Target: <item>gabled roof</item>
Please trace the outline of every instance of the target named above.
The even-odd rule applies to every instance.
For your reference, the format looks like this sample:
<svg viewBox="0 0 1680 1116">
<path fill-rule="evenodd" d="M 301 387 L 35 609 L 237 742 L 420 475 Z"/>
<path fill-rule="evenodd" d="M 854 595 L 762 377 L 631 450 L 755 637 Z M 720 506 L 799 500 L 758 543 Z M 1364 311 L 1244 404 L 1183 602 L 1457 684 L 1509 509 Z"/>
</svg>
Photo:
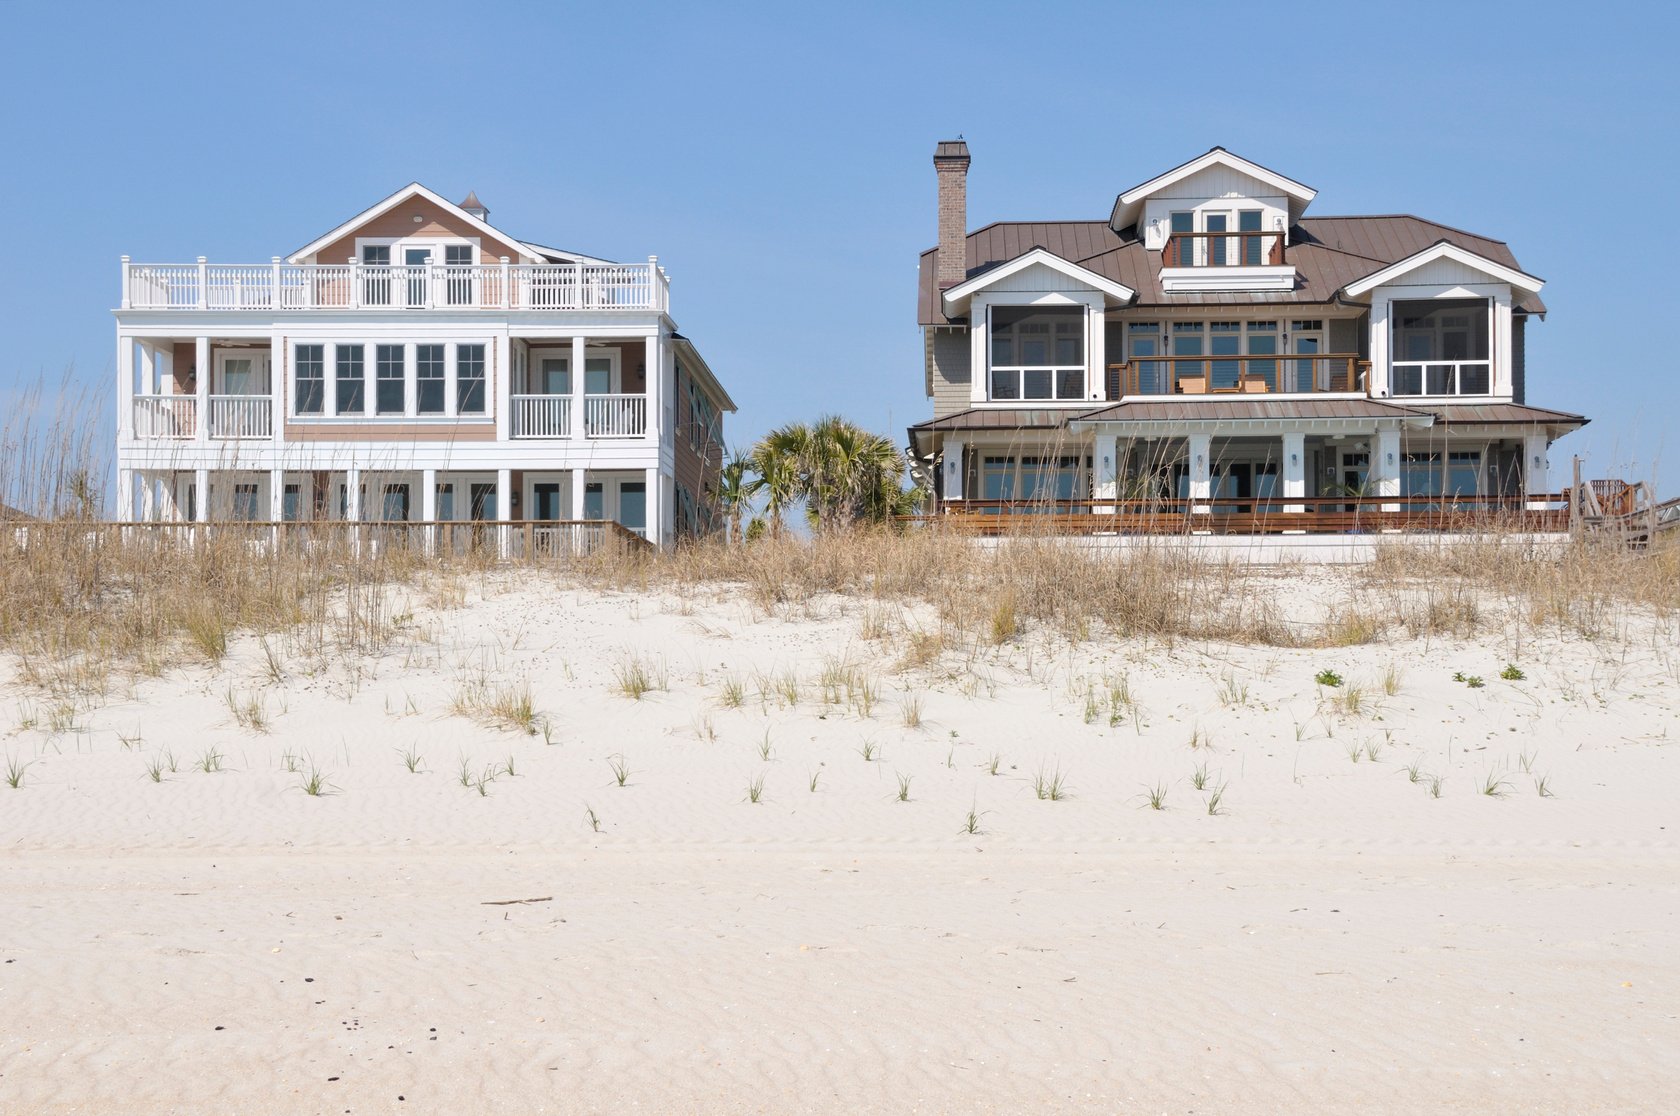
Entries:
<svg viewBox="0 0 1680 1116">
<path fill-rule="evenodd" d="M 1035 246 L 1009 260 L 988 268 L 943 292 L 943 301 L 947 308 L 957 308 L 974 294 L 1010 276 L 1036 265 L 1045 266 L 1073 280 L 1086 284 L 1122 303 L 1128 303 L 1137 295 L 1135 290 L 1103 275 L 1080 266 L 1040 246 Z"/>
<path fill-rule="evenodd" d="M 675 352 L 683 359 L 691 377 L 706 385 L 719 402 L 721 407 L 731 413 L 736 413 L 738 409 L 736 405 L 691 341 L 684 335 L 673 333 L 672 339 Z"/>
<path fill-rule="evenodd" d="M 355 216 L 291 254 L 287 262 L 296 263 L 349 234 L 359 227 L 411 199 L 420 197 L 452 214 L 483 235 L 498 241 L 528 249 L 528 245 L 497 229 L 417 182 L 413 182 Z"/>
<path fill-rule="evenodd" d="M 1316 190 L 1217 146 L 1204 154 L 1119 194 L 1111 214 L 1110 227 L 1119 230 L 1136 223 L 1143 201 L 1180 181 L 1212 166 L 1221 165 L 1262 182 L 1290 198 L 1289 211 L 1292 220 L 1298 219 L 1306 207 L 1316 196 Z"/>
<path fill-rule="evenodd" d="M 1434 261 L 1448 259 L 1486 274 L 1519 290 L 1537 293 L 1544 284 L 1543 280 L 1462 247 L 1442 238 L 1423 250 L 1375 271 L 1345 286 L 1345 292 L 1351 297 L 1361 297 L 1377 287 L 1395 280 Z"/>
<path fill-rule="evenodd" d="M 1137 292 L 1135 307 L 1240 306 L 1275 305 L 1286 307 L 1326 306 L 1338 302 L 1344 286 L 1444 240 L 1508 268 L 1518 269 L 1518 262 L 1504 242 L 1409 215 L 1305 217 L 1291 229 L 1287 260 L 1297 269 L 1295 289 L 1283 292 L 1166 294 L 1160 285 L 1160 253 L 1147 253 L 1133 228 L 1117 233 L 1105 221 L 1001 222 L 985 226 L 966 236 L 964 271 L 971 278 L 1036 246 Z M 963 316 L 946 310 L 936 283 L 938 249 L 923 252 L 919 280 L 918 320 L 921 325 L 947 325 Z M 1547 309 L 1538 294 L 1518 288 L 1513 304 L 1519 313 L 1544 314 Z"/>
</svg>

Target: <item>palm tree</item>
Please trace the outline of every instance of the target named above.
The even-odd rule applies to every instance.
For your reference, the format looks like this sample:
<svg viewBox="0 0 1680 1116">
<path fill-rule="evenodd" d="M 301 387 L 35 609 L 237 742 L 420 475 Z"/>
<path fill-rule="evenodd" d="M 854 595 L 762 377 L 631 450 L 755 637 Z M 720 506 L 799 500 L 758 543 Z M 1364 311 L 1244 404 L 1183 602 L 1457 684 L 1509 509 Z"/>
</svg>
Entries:
<svg viewBox="0 0 1680 1116">
<path fill-rule="evenodd" d="M 772 537 L 781 537 L 785 510 L 803 495 L 801 474 L 798 463 L 800 444 L 789 438 L 788 431 L 772 431 L 755 446 L 748 459 L 751 468 L 757 475 L 748 483 L 749 495 L 764 494 L 767 512 L 770 516 Z"/>
<path fill-rule="evenodd" d="M 750 508 L 754 492 L 753 483 L 748 474 L 750 462 L 737 451 L 731 454 L 730 459 L 722 465 L 716 482 L 710 494 L 726 517 L 726 541 L 736 543 L 744 541 L 742 530 L 742 518 Z"/>
<path fill-rule="evenodd" d="M 884 522 L 914 509 L 921 499 L 920 489 L 904 489 L 905 460 L 889 439 L 871 433 L 838 416 L 826 416 L 813 425 L 796 423 L 771 431 L 755 447 L 750 460 L 760 475 L 756 485 L 768 494 L 773 530 L 779 533 L 782 509 L 799 499 L 805 500 L 807 516 L 817 529 L 826 531 L 861 522 Z"/>
</svg>

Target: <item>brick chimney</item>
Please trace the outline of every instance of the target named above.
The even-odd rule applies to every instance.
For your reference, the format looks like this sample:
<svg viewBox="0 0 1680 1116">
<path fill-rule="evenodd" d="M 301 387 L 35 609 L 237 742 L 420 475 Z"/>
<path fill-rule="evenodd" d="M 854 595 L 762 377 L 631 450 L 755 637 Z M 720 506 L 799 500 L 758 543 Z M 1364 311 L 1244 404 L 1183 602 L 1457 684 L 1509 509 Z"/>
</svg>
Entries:
<svg viewBox="0 0 1680 1116">
<path fill-rule="evenodd" d="M 940 291 L 959 284 L 966 278 L 966 177 L 970 162 L 969 152 L 965 141 L 959 137 L 955 140 L 938 142 L 933 159 L 937 182 L 938 251 L 936 280 Z"/>
</svg>

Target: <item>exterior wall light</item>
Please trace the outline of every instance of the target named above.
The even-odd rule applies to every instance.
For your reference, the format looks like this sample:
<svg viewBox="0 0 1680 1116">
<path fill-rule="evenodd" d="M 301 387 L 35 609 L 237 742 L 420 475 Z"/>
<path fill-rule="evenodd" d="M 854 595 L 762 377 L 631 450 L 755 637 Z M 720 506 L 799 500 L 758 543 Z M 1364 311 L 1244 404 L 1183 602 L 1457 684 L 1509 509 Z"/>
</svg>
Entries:
<svg viewBox="0 0 1680 1116">
<path fill-rule="evenodd" d="M 1291 467 L 1299 465 L 1299 455 L 1296 453 L 1291 453 L 1290 458 Z"/>
<path fill-rule="evenodd" d="M 1388 466 L 1393 466 L 1395 462 L 1395 456 L 1392 451 L 1386 454 L 1386 462 Z"/>
</svg>

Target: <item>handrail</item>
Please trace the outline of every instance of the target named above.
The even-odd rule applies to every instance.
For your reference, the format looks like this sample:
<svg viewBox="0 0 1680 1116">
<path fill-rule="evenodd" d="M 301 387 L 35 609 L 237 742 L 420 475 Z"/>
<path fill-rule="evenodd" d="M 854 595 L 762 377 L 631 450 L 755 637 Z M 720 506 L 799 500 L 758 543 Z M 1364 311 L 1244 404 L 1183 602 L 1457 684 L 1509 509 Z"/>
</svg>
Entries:
<svg viewBox="0 0 1680 1116">
<path fill-rule="evenodd" d="M 1133 356 L 1129 361 L 1109 364 L 1111 396 L 1306 393 L 1360 393 L 1368 390 L 1369 361 L 1350 353 L 1300 354 L 1249 354 Z M 1165 365 L 1151 378 L 1163 391 L 1143 391 L 1145 365 Z M 1294 379 L 1293 387 L 1277 387 L 1285 374 Z M 1179 367 L 1200 366 L 1198 370 L 1186 376 Z M 1215 365 L 1225 365 L 1215 377 Z M 1215 383 L 1216 379 L 1229 379 L 1229 383 Z M 1251 369 L 1256 363 L 1262 367 L 1257 372 Z"/>
<path fill-rule="evenodd" d="M 1163 246 L 1162 267 L 1276 266 L 1283 265 L 1286 233 L 1281 230 L 1227 230 L 1223 231 L 1172 231 Z M 1203 253 L 1207 258 L 1197 262 L 1195 248 L 1197 241 L 1210 241 L 1227 238 L 1245 240 L 1244 244 L 1224 262 L 1214 262 L 1211 251 Z M 1251 238 L 1274 237 L 1271 249 L 1263 251 L 1265 258 L 1259 266 L 1242 262 L 1248 257 L 1246 242 Z"/>
</svg>

